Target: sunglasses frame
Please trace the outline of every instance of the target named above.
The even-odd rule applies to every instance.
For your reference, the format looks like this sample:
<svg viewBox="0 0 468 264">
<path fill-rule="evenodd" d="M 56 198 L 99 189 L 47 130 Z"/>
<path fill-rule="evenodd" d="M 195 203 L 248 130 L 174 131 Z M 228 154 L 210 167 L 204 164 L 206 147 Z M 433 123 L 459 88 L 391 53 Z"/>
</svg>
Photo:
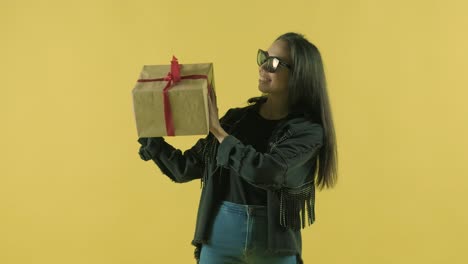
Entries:
<svg viewBox="0 0 468 264">
<path fill-rule="evenodd" d="M 272 73 L 276 72 L 279 66 L 282 66 L 289 69 L 293 68 L 287 63 L 283 61 L 278 57 L 274 56 L 270 56 L 269 57 L 268 52 L 264 51 L 265 50 L 258 49 L 257 56 L 257 62 L 258 66 L 260 66 L 264 64 L 269 60 L 272 59 L 274 59 L 278 60 L 278 66 L 275 68 L 263 68 L 266 70 L 271 73 Z M 262 62 L 259 61 L 260 54 L 262 54 L 265 56 L 265 60 Z"/>
</svg>

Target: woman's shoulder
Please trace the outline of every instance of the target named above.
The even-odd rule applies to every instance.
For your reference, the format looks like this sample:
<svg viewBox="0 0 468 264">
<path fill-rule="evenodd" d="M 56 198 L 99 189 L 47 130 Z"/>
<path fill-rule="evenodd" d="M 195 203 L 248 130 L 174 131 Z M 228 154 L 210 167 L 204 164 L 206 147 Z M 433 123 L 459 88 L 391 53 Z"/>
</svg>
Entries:
<svg viewBox="0 0 468 264">
<path fill-rule="evenodd" d="M 313 141 L 322 141 L 324 132 L 323 127 L 321 124 L 311 119 L 304 116 L 290 116 L 279 126 L 275 129 L 275 133 L 279 135 L 279 138 L 294 138 L 298 140 L 305 141 L 311 141 L 313 138 Z"/>
</svg>

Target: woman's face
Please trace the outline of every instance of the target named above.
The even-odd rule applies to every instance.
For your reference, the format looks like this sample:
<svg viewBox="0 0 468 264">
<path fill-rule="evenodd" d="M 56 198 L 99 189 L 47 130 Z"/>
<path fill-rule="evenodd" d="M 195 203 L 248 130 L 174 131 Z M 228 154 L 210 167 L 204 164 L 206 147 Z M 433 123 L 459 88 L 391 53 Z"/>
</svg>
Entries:
<svg viewBox="0 0 468 264">
<path fill-rule="evenodd" d="M 271 73 L 264 70 L 263 65 L 259 66 L 259 89 L 261 92 L 270 94 L 287 95 L 288 91 L 289 69 L 285 67 L 279 66 L 275 72 Z M 270 47 L 267 51 L 269 56 L 274 56 L 280 58 L 284 62 L 292 66 L 292 62 L 290 57 L 288 43 L 283 40 L 276 40 Z"/>
</svg>

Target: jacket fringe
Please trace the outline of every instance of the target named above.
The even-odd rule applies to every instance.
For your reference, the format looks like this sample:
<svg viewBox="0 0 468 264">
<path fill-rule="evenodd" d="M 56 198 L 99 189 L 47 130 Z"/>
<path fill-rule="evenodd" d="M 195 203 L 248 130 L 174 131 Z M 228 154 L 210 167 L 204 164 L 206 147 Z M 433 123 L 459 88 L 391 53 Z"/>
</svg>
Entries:
<svg viewBox="0 0 468 264">
<path fill-rule="evenodd" d="M 284 188 L 280 190 L 280 223 L 282 226 L 290 228 L 297 231 L 306 227 L 306 223 L 309 225 L 313 224 L 315 220 L 315 210 L 314 206 L 315 202 L 315 189 L 314 182 L 311 182 L 297 188 Z"/>
<path fill-rule="evenodd" d="M 206 142 L 203 147 L 202 154 L 204 163 L 204 167 L 203 174 L 201 178 L 201 189 L 204 189 L 209 176 L 209 165 L 216 156 L 217 146 L 218 145 L 213 136 L 211 139 L 209 137 L 206 141 Z"/>
<path fill-rule="evenodd" d="M 196 261 L 197 264 L 199 263 L 200 259 L 201 250 L 201 246 L 199 245 L 198 244 L 195 248 L 194 253 L 194 257 Z"/>
</svg>

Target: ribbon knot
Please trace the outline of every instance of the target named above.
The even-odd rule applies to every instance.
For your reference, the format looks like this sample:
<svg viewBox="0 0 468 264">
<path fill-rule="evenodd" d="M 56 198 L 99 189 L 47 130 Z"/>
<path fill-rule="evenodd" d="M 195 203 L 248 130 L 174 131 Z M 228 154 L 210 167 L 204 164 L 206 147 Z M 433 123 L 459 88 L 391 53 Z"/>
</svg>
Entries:
<svg viewBox="0 0 468 264">
<path fill-rule="evenodd" d="M 180 66 L 177 59 L 174 55 L 171 62 L 171 71 L 164 77 L 164 81 L 168 81 L 169 82 L 167 86 L 170 87 L 172 83 L 177 84 L 181 79 L 180 72 L 181 64 Z"/>
<path fill-rule="evenodd" d="M 170 71 L 166 76 L 165 78 L 164 76 L 164 81 L 168 81 L 168 82 L 172 83 L 172 82 L 174 79 L 174 77 Z"/>
<path fill-rule="evenodd" d="M 171 70 L 170 74 L 174 83 L 178 83 L 181 80 L 180 71 L 181 66 L 180 66 L 176 57 L 174 55 L 171 62 Z"/>
</svg>

